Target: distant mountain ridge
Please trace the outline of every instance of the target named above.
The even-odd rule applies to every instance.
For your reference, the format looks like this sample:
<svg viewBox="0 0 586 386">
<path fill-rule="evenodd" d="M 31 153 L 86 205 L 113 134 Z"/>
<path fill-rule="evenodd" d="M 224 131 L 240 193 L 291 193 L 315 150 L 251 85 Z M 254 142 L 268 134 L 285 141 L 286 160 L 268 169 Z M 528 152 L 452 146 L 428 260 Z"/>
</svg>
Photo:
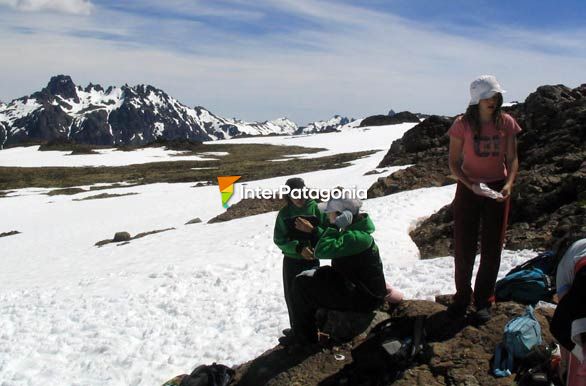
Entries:
<svg viewBox="0 0 586 386">
<path fill-rule="evenodd" d="M 46 87 L 39 91 L 7 103 L 0 101 L 0 150 L 6 146 L 32 142 L 65 141 L 86 144 L 112 146 L 143 145 L 159 139 L 174 140 L 178 139 L 201 142 L 242 137 L 276 135 L 305 135 L 338 131 L 365 126 L 419 121 L 418 117 L 408 112 L 395 113 L 391 110 L 394 116 L 374 116 L 359 120 L 337 115 L 328 120 L 316 121 L 301 127 L 286 117 L 262 122 L 248 122 L 234 118 L 229 119 L 218 116 L 201 106 L 190 107 L 183 104 L 163 91 L 150 85 L 123 86 L 104 89 L 101 85 L 91 83 L 84 88 L 75 84 L 69 75 L 58 75 L 51 78 Z"/>
<path fill-rule="evenodd" d="M 293 134 L 299 129 L 294 122 L 286 118 L 262 122 L 246 122 L 241 120 L 222 118 L 199 106 L 192 108 L 182 104 L 161 90 L 149 85 L 110 87 L 106 89 L 99 85 L 90 84 L 84 88 L 75 85 L 69 75 L 59 75 L 51 78 L 47 86 L 39 92 L 0 105 L 0 148 L 7 145 L 30 141 L 71 140 L 80 143 L 100 145 L 139 145 L 151 142 L 158 138 L 173 139 L 186 139 L 194 141 L 206 141 L 246 136 Z"/>
<path fill-rule="evenodd" d="M 300 127 L 294 134 L 313 134 L 317 133 L 338 131 L 343 126 L 355 120 L 346 117 L 342 117 L 336 114 L 334 117 L 326 121 L 319 121 L 313 122 L 304 127 Z"/>
</svg>

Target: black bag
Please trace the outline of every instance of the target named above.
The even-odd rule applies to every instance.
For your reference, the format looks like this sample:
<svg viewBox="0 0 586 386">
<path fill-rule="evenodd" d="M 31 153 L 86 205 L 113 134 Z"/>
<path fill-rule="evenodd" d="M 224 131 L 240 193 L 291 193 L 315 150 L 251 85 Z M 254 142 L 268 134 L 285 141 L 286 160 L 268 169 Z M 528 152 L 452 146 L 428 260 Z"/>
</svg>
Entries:
<svg viewBox="0 0 586 386">
<path fill-rule="evenodd" d="M 555 349 L 555 345 L 551 346 L 541 345 L 537 345 L 532 347 L 532 348 L 525 358 L 522 359 L 515 379 L 515 383 L 520 386 L 540 386 L 561 385 L 561 381 L 558 379 L 557 374 L 552 368 L 551 363 L 553 350 Z"/>
<path fill-rule="evenodd" d="M 555 277 L 558 263 L 556 255 L 553 251 L 548 250 L 540 253 L 535 257 L 516 267 L 507 273 L 507 275 L 523 270 L 531 268 L 536 268 L 542 271 L 544 274 Z"/>
<path fill-rule="evenodd" d="M 418 316 L 414 320 L 408 318 L 398 321 L 385 321 L 374 328 L 365 341 L 355 348 L 351 353 L 355 365 L 360 371 L 375 372 L 400 373 L 411 366 L 428 361 L 430 357 L 430 349 L 425 340 L 425 332 L 424 328 L 426 316 Z"/>
<path fill-rule="evenodd" d="M 426 344 L 424 327 L 426 316 L 389 321 L 385 321 L 374 327 L 368 335 L 365 341 L 352 350 L 351 354 L 353 359 L 352 363 L 345 366 L 342 370 L 319 383 L 320 386 L 386 386 L 399 379 L 403 376 L 405 370 L 417 364 L 427 363 L 431 359 L 432 353 L 431 348 Z"/>
<path fill-rule="evenodd" d="M 231 381 L 235 375 L 235 371 L 224 365 L 214 363 L 211 365 L 201 365 L 195 368 L 192 373 L 181 381 L 180 386 L 227 386 Z"/>
</svg>

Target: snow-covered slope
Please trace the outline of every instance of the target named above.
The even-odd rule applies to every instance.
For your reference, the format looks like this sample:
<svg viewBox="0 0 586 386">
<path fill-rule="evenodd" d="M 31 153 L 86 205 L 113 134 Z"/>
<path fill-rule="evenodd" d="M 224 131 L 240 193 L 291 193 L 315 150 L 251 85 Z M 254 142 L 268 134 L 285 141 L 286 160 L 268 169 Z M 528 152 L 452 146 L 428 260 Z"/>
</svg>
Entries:
<svg viewBox="0 0 586 386">
<path fill-rule="evenodd" d="M 192 187 L 193 183 L 167 184 L 163 183 L 99 191 L 105 193 L 139 193 L 134 195 L 97 200 L 73 201 L 97 193 L 91 192 L 70 196 L 46 196 L 47 189 L 20 189 L 0 199 L 0 233 L 18 229 L 22 234 L 0 238 L 1 261 L 0 278 L 0 379 L 7 385 L 159 385 L 176 375 L 188 372 L 197 365 L 215 361 L 231 365 L 249 360 L 275 345 L 282 329 L 289 326 L 282 291 L 282 255 L 271 239 L 276 212 L 214 224 L 204 223 L 223 211 L 218 186 Z M 417 249 L 407 233 L 417 223 L 451 201 L 454 194 L 454 185 L 406 192 L 366 201 L 364 208 L 372 217 L 377 229 L 374 236 L 379 246 L 387 280 L 404 291 L 407 297 L 431 299 L 437 294 L 453 292 L 453 259 L 448 257 L 419 262 Z M 389 127 L 362 128 L 313 136 L 248 138 L 235 141 L 325 147 L 327 154 L 346 152 L 354 146 L 356 150 L 381 149 L 373 155 L 354 161 L 350 167 L 301 174 L 309 187 L 324 188 L 339 186 L 367 188 L 377 179 L 377 175 L 363 175 L 378 165 L 392 141 L 402 136 L 414 124 L 402 124 Z M 170 227 L 176 229 L 135 240 L 125 245 L 110 244 L 100 248 L 93 246 L 96 241 L 112 237 L 116 231 L 127 231 L 131 234 Z M 531 256 L 531 252 L 504 252 L 500 275 Z M 271 188 L 283 184 L 289 176 L 248 182 L 251 187 Z M 183 224 L 198 216 L 205 222 L 192 225 Z M 240 199 L 238 187 L 231 203 Z"/>
<path fill-rule="evenodd" d="M 0 146 L 33 140 L 73 140 L 79 143 L 106 145 L 142 144 L 150 142 L 159 137 L 170 139 L 182 138 L 197 141 L 203 141 L 236 137 L 278 134 L 293 134 L 297 129 L 296 123 L 284 118 L 263 122 L 247 122 L 219 117 L 202 107 L 192 108 L 184 105 L 161 90 L 148 85 L 110 87 L 105 90 L 99 85 L 91 84 L 84 88 L 75 85 L 69 76 L 60 75 L 52 78 L 47 86 L 41 91 L 0 106 Z"/>
</svg>

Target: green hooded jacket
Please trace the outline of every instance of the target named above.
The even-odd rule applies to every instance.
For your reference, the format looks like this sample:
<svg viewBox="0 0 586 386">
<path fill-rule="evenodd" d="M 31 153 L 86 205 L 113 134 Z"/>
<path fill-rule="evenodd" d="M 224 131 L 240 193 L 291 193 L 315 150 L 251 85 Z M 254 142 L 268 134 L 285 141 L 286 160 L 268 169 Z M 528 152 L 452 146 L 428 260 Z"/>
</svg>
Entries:
<svg viewBox="0 0 586 386">
<path fill-rule="evenodd" d="M 317 203 L 313 200 L 306 200 L 305 205 L 299 208 L 291 203 L 281 209 L 278 213 L 274 229 L 274 242 L 284 254 L 286 256 L 291 258 L 304 259 L 300 252 L 305 247 L 315 247 L 315 244 L 323 232 L 328 223 L 327 215 L 319 211 Z M 313 233 L 305 233 L 298 230 L 294 227 L 294 222 L 297 217 L 302 217 L 307 219 L 314 225 L 314 229 Z"/>
<path fill-rule="evenodd" d="M 371 301 L 365 301 L 364 308 L 375 307 L 381 304 L 386 294 L 386 287 L 383 268 L 379 253 L 378 247 L 371 235 L 375 229 L 373 222 L 367 214 L 360 214 L 358 218 L 344 230 L 340 230 L 333 228 L 327 228 L 322 234 L 315 248 L 314 255 L 319 259 L 332 259 L 331 266 L 345 278 L 355 284 Z"/>
<path fill-rule="evenodd" d="M 370 248 L 374 241 L 371 235 L 375 230 L 374 224 L 367 214 L 361 214 L 362 218 L 358 219 L 344 230 L 340 230 L 330 227 L 323 232 L 315 248 L 315 256 L 319 259 L 334 259 L 358 254 Z"/>
</svg>

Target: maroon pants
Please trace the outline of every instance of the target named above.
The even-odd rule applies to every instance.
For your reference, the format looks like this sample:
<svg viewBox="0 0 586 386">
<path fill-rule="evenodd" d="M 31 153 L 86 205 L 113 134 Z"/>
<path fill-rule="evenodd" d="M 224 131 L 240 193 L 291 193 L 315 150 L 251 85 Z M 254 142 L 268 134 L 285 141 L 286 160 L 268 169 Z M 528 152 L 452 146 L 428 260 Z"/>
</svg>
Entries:
<svg viewBox="0 0 586 386">
<path fill-rule="evenodd" d="M 474 293 L 474 303 L 478 309 L 488 306 L 494 300 L 494 288 L 500 265 L 501 254 L 508 217 L 510 198 L 502 202 L 477 195 L 458 181 L 456 194 L 453 205 L 454 217 L 455 265 L 456 302 L 468 305 Z M 477 247 L 479 229 L 481 238 L 481 258 L 473 292 L 471 282 Z M 486 184 L 494 190 L 500 191 L 504 185 L 504 181 Z"/>
</svg>

